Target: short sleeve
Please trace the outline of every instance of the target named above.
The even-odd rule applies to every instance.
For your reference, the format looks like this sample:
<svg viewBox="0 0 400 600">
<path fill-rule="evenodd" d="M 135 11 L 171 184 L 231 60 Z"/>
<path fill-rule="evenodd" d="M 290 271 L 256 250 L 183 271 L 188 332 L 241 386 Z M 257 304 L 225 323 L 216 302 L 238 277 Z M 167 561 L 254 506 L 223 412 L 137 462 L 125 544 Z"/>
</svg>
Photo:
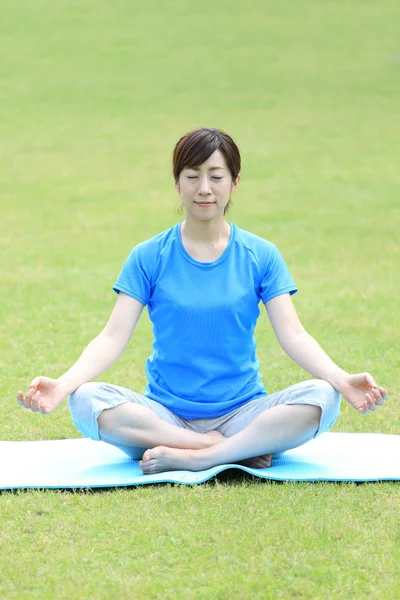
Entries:
<svg viewBox="0 0 400 600">
<path fill-rule="evenodd" d="M 261 290 L 260 295 L 264 304 L 275 297 L 287 293 L 293 294 L 298 291 L 290 272 L 285 262 L 276 246 L 271 243 L 271 252 L 267 267 L 261 282 Z"/>
<path fill-rule="evenodd" d="M 146 306 L 149 300 L 151 292 L 151 279 L 149 273 L 150 270 L 148 265 L 146 265 L 146 256 L 144 251 L 143 244 L 138 244 L 130 253 L 123 266 L 115 284 L 112 289 L 118 293 L 121 291 L 130 296 L 136 299 Z"/>
</svg>

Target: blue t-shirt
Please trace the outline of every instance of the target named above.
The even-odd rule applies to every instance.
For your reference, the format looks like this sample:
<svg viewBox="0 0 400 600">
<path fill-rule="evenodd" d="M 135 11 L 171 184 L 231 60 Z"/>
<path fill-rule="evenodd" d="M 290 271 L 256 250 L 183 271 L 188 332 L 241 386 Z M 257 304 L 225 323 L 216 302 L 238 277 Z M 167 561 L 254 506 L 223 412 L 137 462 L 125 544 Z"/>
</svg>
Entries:
<svg viewBox="0 0 400 600">
<path fill-rule="evenodd" d="M 275 245 L 230 223 L 230 240 L 223 254 L 213 262 L 205 263 L 197 261 L 188 254 L 182 242 L 179 223 L 134 247 L 124 264 L 113 290 L 117 292 L 121 291 L 148 306 L 149 317 L 153 325 L 154 338 L 152 352 L 145 365 L 147 383 L 143 395 L 160 403 L 182 418 L 191 420 L 221 416 L 266 393 L 259 370 L 260 364 L 256 356 L 255 326 L 260 313 L 258 305 L 284 293 L 294 294 L 297 290 L 286 264 Z"/>
</svg>

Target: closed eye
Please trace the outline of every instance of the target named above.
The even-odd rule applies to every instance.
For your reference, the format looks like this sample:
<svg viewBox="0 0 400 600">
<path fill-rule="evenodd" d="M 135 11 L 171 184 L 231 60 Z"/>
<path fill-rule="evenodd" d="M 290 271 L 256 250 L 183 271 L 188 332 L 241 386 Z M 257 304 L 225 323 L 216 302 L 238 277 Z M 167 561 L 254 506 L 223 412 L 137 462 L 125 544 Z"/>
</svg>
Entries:
<svg viewBox="0 0 400 600">
<path fill-rule="evenodd" d="M 219 180 L 223 179 L 222 175 L 221 177 L 213 176 L 212 179 Z M 195 179 L 199 176 L 187 176 L 188 179 Z"/>
</svg>

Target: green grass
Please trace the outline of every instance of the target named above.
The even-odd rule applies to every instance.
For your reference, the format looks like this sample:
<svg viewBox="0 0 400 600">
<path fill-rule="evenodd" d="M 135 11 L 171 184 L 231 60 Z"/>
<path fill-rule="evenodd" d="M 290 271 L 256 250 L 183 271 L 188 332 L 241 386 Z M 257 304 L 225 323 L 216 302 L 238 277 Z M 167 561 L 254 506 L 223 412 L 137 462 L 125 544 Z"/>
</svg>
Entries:
<svg viewBox="0 0 400 600">
<path fill-rule="evenodd" d="M 391 394 L 388 404 L 365 418 L 343 403 L 342 414 L 332 431 L 400 433 L 398 349 L 400 268 L 399 149 L 400 120 L 399 5 L 395 0 L 368 1 L 228 2 L 137 2 L 128 0 L 5 2 L 1 3 L 0 176 L 0 342 L 1 440 L 34 440 L 78 437 L 65 402 L 54 415 L 31 414 L 18 407 L 14 395 L 40 373 L 55 378 L 67 370 L 105 323 L 116 298 L 111 288 L 131 247 L 183 219 L 174 211 L 178 198 L 171 181 L 171 153 L 178 136 L 199 125 L 224 128 L 238 140 L 243 160 L 242 181 L 228 219 L 278 245 L 301 291 L 293 298 L 303 324 L 340 366 L 354 373 L 368 369 Z M 0 494 L 1 598 L 399 598 L 400 545 L 398 515 L 400 500 L 398 484 L 279 484 L 230 473 L 196 487 L 165 485 L 89 492 L 27 491 Z M 258 353 L 266 387 L 271 393 L 309 376 L 286 358 L 274 337 L 263 308 L 257 328 Z M 101 379 L 143 391 L 145 383 L 144 363 L 151 350 L 151 326 L 144 312 L 125 354 Z"/>
</svg>

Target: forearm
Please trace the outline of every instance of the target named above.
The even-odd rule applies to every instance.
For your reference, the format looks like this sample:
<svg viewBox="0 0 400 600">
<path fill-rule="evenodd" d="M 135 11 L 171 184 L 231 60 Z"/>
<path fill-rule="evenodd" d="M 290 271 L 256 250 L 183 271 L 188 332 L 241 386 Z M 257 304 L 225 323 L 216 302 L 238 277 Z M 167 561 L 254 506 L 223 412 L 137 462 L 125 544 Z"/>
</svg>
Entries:
<svg viewBox="0 0 400 600">
<path fill-rule="evenodd" d="M 74 365 L 58 379 L 65 390 L 65 396 L 69 395 L 84 383 L 91 381 L 109 368 L 119 357 L 125 348 L 126 344 L 123 344 L 118 338 L 106 335 L 102 332 L 90 342 Z"/>
<path fill-rule="evenodd" d="M 280 342 L 287 355 L 303 369 L 315 377 L 321 379 L 328 381 L 334 388 L 340 391 L 342 386 L 343 380 L 348 374 L 332 361 L 313 337 L 304 330 L 301 332 L 293 333 L 285 340 Z"/>
</svg>

